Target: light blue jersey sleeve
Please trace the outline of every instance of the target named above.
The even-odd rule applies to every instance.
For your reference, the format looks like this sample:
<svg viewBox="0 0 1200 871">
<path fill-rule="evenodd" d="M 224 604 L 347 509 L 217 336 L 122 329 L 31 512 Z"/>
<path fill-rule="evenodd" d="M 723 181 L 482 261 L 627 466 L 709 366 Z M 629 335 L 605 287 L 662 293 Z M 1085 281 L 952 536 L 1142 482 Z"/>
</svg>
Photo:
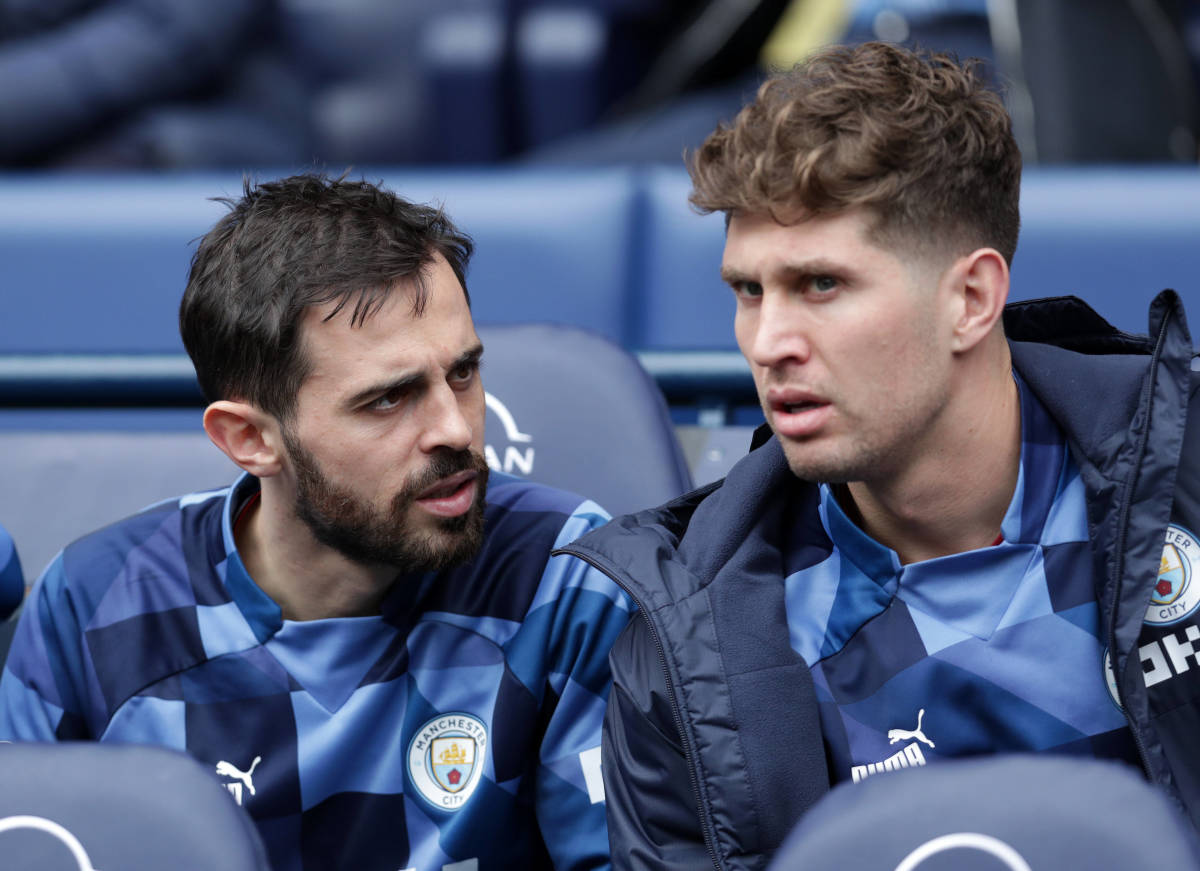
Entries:
<svg viewBox="0 0 1200 871">
<path fill-rule="evenodd" d="M 84 641 L 75 610 L 67 594 L 61 553 L 47 568 L 34 586 L 21 614 L 0 681 L 0 739 L 14 741 L 49 741 L 83 738 L 82 687 L 85 682 Z"/>
<path fill-rule="evenodd" d="M 511 667 L 522 682 L 542 676 L 547 685 L 543 711 L 546 724 L 538 751 L 535 793 L 536 813 L 545 844 L 557 870 L 609 867 L 609 851 L 600 763 L 601 727 L 611 679 L 607 653 L 629 621 L 633 606 L 631 600 L 610 578 L 574 556 L 551 556 L 538 591 L 508 658 Z M 554 546 L 560 547 L 607 521 L 607 515 L 593 503 L 585 502 L 567 520 Z M 545 662 L 535 663 L 519 649 L 523 637 L 540 636 Z"/>
</svg>

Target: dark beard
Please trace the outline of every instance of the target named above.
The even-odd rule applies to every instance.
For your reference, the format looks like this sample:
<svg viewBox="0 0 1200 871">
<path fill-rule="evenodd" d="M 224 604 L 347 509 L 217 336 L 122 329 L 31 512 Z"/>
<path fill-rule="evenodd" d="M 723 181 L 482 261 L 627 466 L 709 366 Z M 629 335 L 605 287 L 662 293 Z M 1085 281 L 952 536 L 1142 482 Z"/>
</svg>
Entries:
<svg viewBox="0 0 1200 871">
<path fill-rule="evenodd" d="M 409 479 L 393 499 L 389 510 L 381 512 L 334 484 L 322 471 L 312 454 L 285 431 L 284 440 L 296 472 L 297 484 L 296 514 L 310 529 L 318 541 L 362 565 L 389 565 L 405 572 L 436 571 L 469 561 L 476 555 L 483 541 L 485 493 L 489 469 L 483 457 L 469 450 L 457 451 L 446 448 L 436 453 L 426 468 Z M 405 527 L 416 497 L 424 490 L 451 474 L 472 469 L 478 472 L 476 499 L 468 511 L 456 517 L 432 517 L 434 530 L 412 530 Z"/>
</svg>

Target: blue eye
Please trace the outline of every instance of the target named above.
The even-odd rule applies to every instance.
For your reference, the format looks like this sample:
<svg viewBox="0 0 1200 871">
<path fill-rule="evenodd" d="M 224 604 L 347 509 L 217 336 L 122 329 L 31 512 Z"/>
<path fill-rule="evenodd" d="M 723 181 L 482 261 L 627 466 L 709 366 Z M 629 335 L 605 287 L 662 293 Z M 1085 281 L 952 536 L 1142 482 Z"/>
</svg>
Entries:
<svg viewBox="0 0 1200 871">
<path fill-rule="evenodd" d="M 757 282 L 747 282 L 737 282 L 732 286 L 734 291 L 737 296 L 752 297 L 761 297 L 763 293 L 763 287 Z"/>
<path fill-rule="evenodd" d="M 814 291 L 820 294 L 828 293 L 834 290 L 838 287 L 838 280 L 830 276 L 826 276 L 814 276 L 811 280 L 811 286 Z"/>
</svg>

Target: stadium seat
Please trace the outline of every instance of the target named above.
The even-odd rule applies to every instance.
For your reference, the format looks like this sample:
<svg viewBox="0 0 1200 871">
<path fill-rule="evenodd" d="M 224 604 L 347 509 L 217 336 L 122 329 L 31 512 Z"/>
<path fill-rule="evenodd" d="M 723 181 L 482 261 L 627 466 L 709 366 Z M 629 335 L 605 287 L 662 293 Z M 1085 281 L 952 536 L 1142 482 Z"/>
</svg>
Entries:
<svg viewBox="0 0 1200 871">
<path fill-rule="evenodd" d="M 1193 339 L 1200 335 L 1200 251 L 1194 240 L 1200 237 L 1200 172 L 1194 167 L 1123 167 L 1040 169 L 1025 172 L 1021 202 L 1021 234 L 1013 264 L 1011 301 L 1072 294 L 1082 298 L 1110 323 L 1126 332 L 1147 333 L 1149 303 L 1164 287 L 1178 290 L 1187 308 Z"/>
<path fill-rule="evenodd" d="M 487 459 L 494 468 L 580 493 L 616 514 L 656 505 L 687 490 L 692 483 L 661 392 L 634 357 L 607 339 L 574 327 L 551 325 L 509 325 L 478 328 L 486 347 L 483 377 L 489 395 L 486 422 Z M 192 408 L 118 407 L 0 408 L 0 523 L 8 528 L 32 577 L 69 541 L 159 500 L 231 483 L 239 471 L 202 433 L 199 393 Z M 41 383 L 15 372 L 0 378 L 0 404 L 34 394 L 53 401 L 53 390 L 70 399 L 87 392 L 65 375 Z M 127 384 L 95 384 L 99 401 L 107 390 L 128 405 L 138 397 L 138 379 L 131 373 Z M 148 377 L 142 387 L 158 390 Z"/>
<path fill-rule="evenodd" d="M 530 324 L 479 328 L 484 347 L 483 381 L 488 391 L 487 456 L 491 467 L 570 490 L 595 500 L 614 515 L 655 506 L 691 488 L 688 467 L 659 388 L 634 357 L 602 337 L 574 327 Z"/>
<path fill-rule="evenodd" d="M 659 350 L 736 349 L 733 333 L 734 298 L 719 276 L 725 236 L 723 216 L 719 214 L 699 215 L 688 204 L 691 183 L 686 173 L 676 168 L 654 168 L 645 172 L 643 280 L 646 288 L 641 301 L 639 347 Z"/>
<path fill-rule="evenodd" d="M 1193 167 L 1031 167 L 1023 173 L 1021 196 L 1021 234 L 1013 264 L 1010 300 L 1066 295 L 1080 296 L 1113 325 L 1128 332 L 1146 333 L 1149 302 L 1165 287 L 1177 290 L 1188 305 L 1193 335 L 1200 334 L 1200 293 L 1196 284 L 1200 269 L 1200 173 Z M 667 351 L 734 348 L 732 296 L 718 277 L 725 232 L 721 214 L 698 216 L 686 204 L 691 185 L 682 169 L 660 168 L 644 173 L 640 262 L 642 282 L 636 347 Z"/>
<path fill-rule="evenodd" d="M 200 409 L 11 409 L 0 409 L 0 518 L 16 542 L 31 581 L 39 575 L 56 552 L 72 540 L 160 500 L 194 491 L 224 486 L 233 480 L 239 470 L 210 442 L 202 430 Z"/>
<path fill-rule="evenodd" d="M 240 197 L 243 179 L 234 173 L 159 175 L 140 174 L 112 176 L 0 176 L 0 263 L 4 263 L 5 312 L 0 321 L 0 352 L 8 354 L 182 354 L 177 311 L 196 242 L 227 210 L 211 197 Z M 476 323 L 517 323 L 535 320 L 580 324 L 628 346 L 628 306 L 639 302 L 633 291 L 636 192 L 631 173 L 621 169 L 483 171 L 368 170 L 356 165 L 351 177 L 379 181 L 410 201 L 439 205 L 477 243 L 467 276 Z M 278 171 L 257 176 L 265 180 L 287 174 Z"/>
<path fill-rule="evenodd" d="M 877 774 L 862 782 L 840 784 L 803 817 L 769 866 L 769 871 L 1095 871 L 1196 871 L 1200 866 L 1197 835 L 1179 809 L 1132 768 L 1119 763 L 1074 757 L 1015 755 L 939 762 L 929 766 Z"/>
<path fill-rule="evenodd" d="M 430 171 L 399 167 L 353 170 L 418 202 L 437 202 L 478 244 L 467 278 L 478 324 L 510 324 L 540 321 L 578 324 L 635 351 L 733 350 L 733 299 L 718 277 L 725 230 L 721 215 L 697 216 L 687 204 L 690 181 L 683 167 L 508 168 Z M 176 318 L 193 243 L 224 211 L 208 197 L 239 195 L 242 178 L 229 172 L 162 176 L 141 173 L 115 176 L 17 174 L 0 177 L 0 254 L 8 296 L 0 328 L 1 354 L 182 354 Z M 1187 301 L 1196 296 L 1195 277 L 1200 271 L 1200 173 L 1193 167 L 1030 167 L 1023 175 L 1021 237 L 1013 267 L 1012 299 L 1078 294 L 1121 330 L 1145 332 L 1147 303 L 1161 288 L 1174 287 Z M 1189 314 L 1196 334 L 1200 314 Z"/>
<path fill-rule="evenodd" d="M 210 771 L 183 754 L 158 747 L 83 743 L 25 744 L 0 745 L 0 866 L 11 871 L 270 871 L 255 827 Z"/>
</svg>

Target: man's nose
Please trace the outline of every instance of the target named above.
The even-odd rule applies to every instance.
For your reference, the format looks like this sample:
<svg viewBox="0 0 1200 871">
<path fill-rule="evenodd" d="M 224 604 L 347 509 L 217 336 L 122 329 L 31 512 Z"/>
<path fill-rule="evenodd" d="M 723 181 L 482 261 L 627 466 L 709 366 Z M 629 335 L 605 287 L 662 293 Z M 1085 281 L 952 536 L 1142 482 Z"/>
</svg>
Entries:
<svg viewBox="0 0 1200 871">
<path fill-rule="evenodd" d="M 426 452 L 431 452 L 441 448 L 449 448 L 460 451 L 470 447 L 474 436 L 472 424 L 468 418 L 464 404 L 466 400 L 465 394 L 455 391 L 448 384 L 430 391 L 429 402 L 425 411 L 428 416 L 421 447 Z"/>
<path fill-rule="evenodd" d="M 746 353 L 749 363 L 768 369 L 787 362 L 805 363 L 811 355 L 810 326 L 804 316 L 803 303 L 784 291 L 767 291 L 761 300 L 754 331 Z"/>
</svg>

